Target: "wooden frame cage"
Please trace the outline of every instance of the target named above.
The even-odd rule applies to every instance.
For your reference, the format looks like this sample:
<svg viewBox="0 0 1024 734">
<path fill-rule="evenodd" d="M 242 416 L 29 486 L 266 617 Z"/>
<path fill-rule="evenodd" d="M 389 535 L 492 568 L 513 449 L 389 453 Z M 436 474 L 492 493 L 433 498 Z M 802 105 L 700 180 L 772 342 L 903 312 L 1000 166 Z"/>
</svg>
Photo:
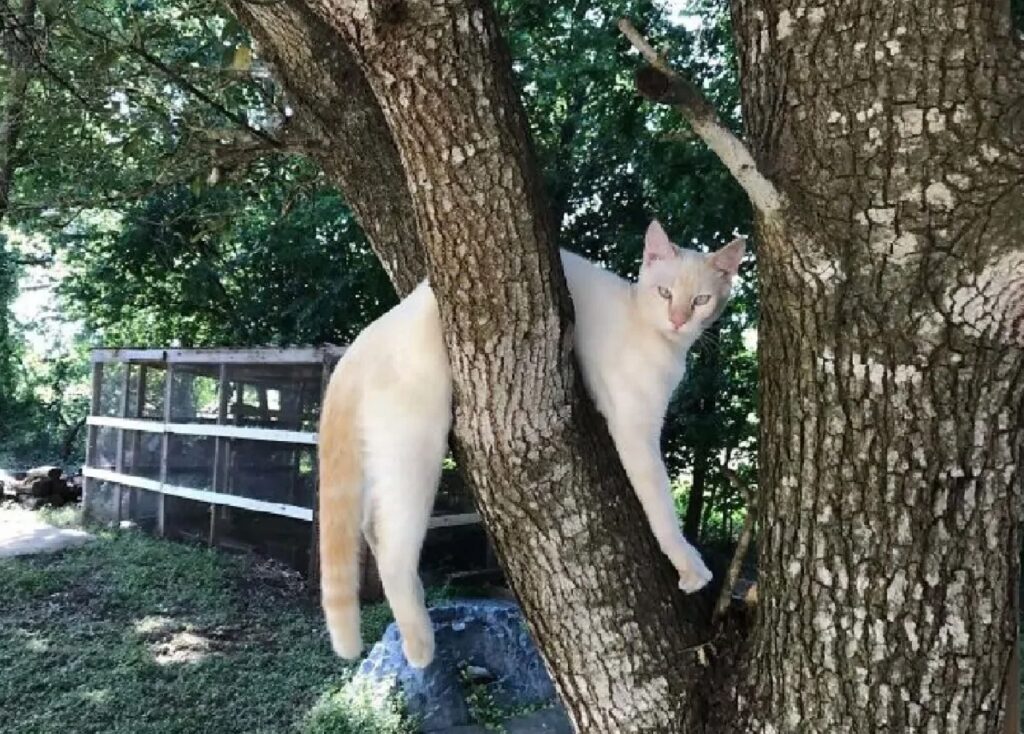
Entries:
<svg viewBox="0 0 1024 734">
<path fill-rule="evenodd" d="M 262 349 L 97 349 L 92 351 L 92 395 L 88 429 L 83 503 L 86 516 L 101 522 L 132 522 L 163 537 L 202 541 L 212 546 L 258 551 L 305 572 L 315 585 L 318 575 L 315 508 L 317 504 L 316 431 L 322 397 L 332 370 L 345 348 L 329 346 L 316 348 Z M 430 583 L 492 570 L 496 566 L 478 515 L 454 471 L 445 471 L 421 564 Z M 369 598 L 380 594 L 372 561 L 364 569 L 364 588 Z"/>
</svg>

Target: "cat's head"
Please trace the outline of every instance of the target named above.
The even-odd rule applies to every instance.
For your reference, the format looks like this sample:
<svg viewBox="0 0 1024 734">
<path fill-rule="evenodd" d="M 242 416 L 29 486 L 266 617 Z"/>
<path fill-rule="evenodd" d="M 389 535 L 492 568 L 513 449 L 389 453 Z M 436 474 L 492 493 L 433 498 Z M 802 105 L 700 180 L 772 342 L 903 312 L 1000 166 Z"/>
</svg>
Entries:
<svg viewBox="0 0 1024 734">
<path fill-rule="evenodd" d="M 642 312 L 651 325 L 671 338 L 692 341 L 721 314 L 728 302 L 733 281 L 745 252 L 745 238 L 737 238 L 717 251 L 707 254 L 675 246 L 655 219 L 647 229 L 642 263 L 638 278 L 638 300 Z"/>
</svg>

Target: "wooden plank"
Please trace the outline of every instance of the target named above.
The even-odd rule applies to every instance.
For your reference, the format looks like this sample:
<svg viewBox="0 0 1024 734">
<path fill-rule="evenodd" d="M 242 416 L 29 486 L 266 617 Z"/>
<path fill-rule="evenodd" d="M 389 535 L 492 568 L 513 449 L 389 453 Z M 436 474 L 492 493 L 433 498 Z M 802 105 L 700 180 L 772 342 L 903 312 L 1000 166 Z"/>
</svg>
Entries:
<svg viewBox="0 0 1024 734">
<path fill-rule="evenodd" d="M 104 481 L 166 494 L 196 501 L 228 506 L 312 522 L 313 509 L 278 503 L 269 502 L 236 495 L 226 495 L 209 491 L 167 484 L 158 481 L 97 468 L 86 467 L 82 470 L 87 476 Z"/>
<path fill-rule="evenodd" d="M 152 363 L 165 362 L 203 364 L 319 364 L 327 357 L 340 358 L 347 347 L 332 345 L 318 347 L 221 349 L 95 349 L 91 351 L 90 358 L 92 362 L 148 362 Z"/>
<path fill-rule="evenodd" d="M 92 415 L 87 418 L 87 425 L 94 426 L 110 427 L 128 430 L 155 433 L 162 433 L 166 432 L 164 423 L 157 420 L 147 419 L 124 418 L 109 416 L 98 416 Z"/>
<path fill-rule="evenodd" d="M 147 379 L 148 367 L 145 365 L 140 365 L 140 369 L 139 378 L 137 386 L 136 404 L 135 406 L 134 417 L 139 418 L 143 417 L 145 402 L 145 394 L 147 387 Z"/>
<path fill-rule="evenodd" d="M 163 485 L 159 480 L 150 479 L 125 474 L 120 472 L 93 467 L 83 467 L 83 475 L 103 481 L 144 489 L 149 491 L 160 492 Z"/>
<path fill-rule="evenodd" d="M 272 442 L 312 445 L 316 445 L 317 433 L 239 426 L 191 423 L 163 423 L 156 420 L 109 417 L 105 416 L 90 416 L 86 423 L 91 426 L 104 426 L 143 432 L 230 438 Z"/>
<path fill-rule="evenodd" d="M 104 364 L 94 363 L 91 366 L 91 391 L 89 415 L 93 416 L 98 413 L 100 404 Z M 95 426 L 86 424 L 86 451 L 85 466 L 91 466 L 95 460 L 96 445 L 98 430 Z M 89 495 L 93 488 L 90 480 L 86 479 L 83 482 L 83 492 L 82 505 L 87 515 L 89 506 Z"/>
<path fill-rule="evenodd" d="M 91 349 L 90 354 L 90 361 L 94 363 L 125 362 L 131 360 L 137 361 L 158 362 L 164 362 L 166 353 L 164 349 Z"/>
<path fill-rule="evenodd" d="M 164 423 L 170 423 L 173 395 L 173 366 L 168 363 L 165 373 L 163 416 Z M 167 482 L 169 448 L 169 434 L 163 431 L 161 441 L 160 480 L 161 486 Z M 159 537 L 166 537 L 166 499 L 164 494 L 160 493 L 157 498 L 158 506 L 157 531 Z"/>
<path fill-rule="evenodd" d="M 136 418 L 141 418 L 144 411 L 145 396 L 148 367 L 143 364 L 138 366 L 138 377 L 136 383 L 136 393 L 134 403 L 127 412 Z M 132 471 L 139 460 L 140 436 L 138 432 L 133 432 L 130 438 L 128 451 L 131 457 L 131 465 L 125 468 Z M 136 490 L 132 490 L 128 497 L 128 520 L 139 522 L 139 509 L 141 498 Z"/>
<path fill-rule="evenodd" d="M 121 392 L 119 404 L 119 414 L 122 420 L 127 416 L 130 381 L 131 364 L 123 364 L 124 375 L 121 384 Z M 118 473 L 123 472 L 124 460 L 125 429 L 121 428 L 117 434 L 115 461 L 115 468 Z M 122 489 L 120 485 L 116 489 L 116 498 L 117 510 L 116 519 L 119 524 L 122 519 Z"/>
<path fill-rule="evenodd" d="M 477 512 L 467 513 L 434 516 L 430 518 L 428 525 L 428 529 L 432 529 L 462 526 L 479 524 L 483 521 L 481 517 Z"/>
<path fill-rule="evenodd" d="M 319 530 L 320 529 L 319 514 L 319 453 L 314 457 L 313 480 L 313 495 L 312 499 L 313 517 L 310 544 L 308 579 L 308 587 L 313 594 L 319 593 L 320 583 Z M 320 391 L 320 412 L 322 412 L 324 396 L 333 370 L 333 362 L 326 356 L 322 364 Z M 365 552 L 361 556 L 364 570 L 370 554 Z M 301 403 L 298 411 L 302 412 Z M 371 558 L 368 563 L 375 563 Z"/>
<path fill-rule="evenodd" d="M 229 426 L 181 424 L 168 424 L 167 432 L 191 435 L 214 436 L 272 442 L 315 445 L 317 440 L 317 433 L 236 426 Z"/>
<path fill-rule="evenodd" d="M 214 440 L 214 452 L 212 486 L 214 492 L 222 491 L 223 478 L 226 474 L 226 469 L 222 470 L 222 464 L 231 440 L 216 436 Z M 221 363 L 218 368 L 218 410 L 217 421 L 218 425 L 224 425 L 226 421 L 228 400 L 227 364 Z M 213 547 L 217 541 L 217 505 L 210 504 L 210 523 L 208 535 L 209 546 Z"/>
</svg>

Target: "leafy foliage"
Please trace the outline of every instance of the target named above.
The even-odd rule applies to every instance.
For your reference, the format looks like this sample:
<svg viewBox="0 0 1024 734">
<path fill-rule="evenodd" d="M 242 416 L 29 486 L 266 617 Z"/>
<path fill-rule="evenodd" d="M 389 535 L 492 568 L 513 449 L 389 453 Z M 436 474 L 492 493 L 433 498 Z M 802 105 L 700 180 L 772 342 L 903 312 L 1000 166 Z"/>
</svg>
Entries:
<svg viewBox="0 0 1024 734">
<path fill-rule="evenodd" d="M 186 185 L 164 190 L 131 208 L 117 227 L 105 232 L 98 228 L 68 247 L 70 273 L 61 290 L 70 311 L 111 344 L 200 346 L 345 342 L 395 301 L 393 290 L 355 223 L 333 189 L 326 187 L 304 161 L 272 159 L 254 164 L 249 180 L 194 192 Z"/>
<path fill-rule="evenodd" d="M 166 4 L 117 0 L 73 0 L 60 6 L 45 3 L 46 43 L 35 50 L 38 61 L 27 104 L 27 131 L 10 212 L 13 225 L 44 236 L 66 271 L 58 294 L 67 318 L 81 320 L 94 344 L 197 346 L 345 342 L 395 301 L 392 289 L 343 201 L 313 164 L 281 149 L 293 137 L 286 100 L 241 28 L 211 0 Z M 693 0 L 682 10 L 697 30 L 688 33 L 658 3 L 636 0 L 584 0 L 570 4 L 522 0 L 500 0 L 499 7 L 563 244 L 630 276 L 638 265 L 646 224 L 656 214 L 679 244 L 711 250 L 750 226 L 750 207 L 730 177 L 674 111 L 644 103 L 633 90 L 634 56 L 616 29 L 617 18 L 628 16 L 696 78 L 720 110 L 739 109 L 727 13 L 718 0 Z M 747 343 L 758 311 L 751 272 L 719 329 L 695 347 L 688 382 L 672 406 L 663 439 L 671 468 L 692 495 L 714 497 L 721 518 L 743 503 L 717 468 L 728 460 L 746 477 L 753 473 L 754 360 Z"/>
<path fill-rule="evenodd" d="M 89 405 L 87 346 L 80 341 L 71 351 L 55 353 L 45 360 L 33 351 L 19 349 L 21 356 L 16 369 L 16 389 L 5 403 L 5 412 L 0 439 L 0 466 L 53 464 L 64 465 L 80 464 L 84 459 L 84 422 Z"/>
<path fill-rule="evenodd" d="M 13 401 L 16 385 L 16 365 L 22 346 L 12 325 L 10 307 L 18 292 L 18 274 L 13 251 L 7 246 L 6 239 L 0 233 L 0 307 L 3 311 L 0 320 L 0 406 L 10 405 Z M 3 425 L 0 422 L 0 440 L 4 440 Z"/>
<path fill-rule="evenodd" d="M 418 729 L 404 712 L 400 701 L 382 696 L 369 685 L 352 684 L 324 696 L 309 713 L 302 723 L 301 730 L 304 734 L 412 734 Z"/>
</svg>

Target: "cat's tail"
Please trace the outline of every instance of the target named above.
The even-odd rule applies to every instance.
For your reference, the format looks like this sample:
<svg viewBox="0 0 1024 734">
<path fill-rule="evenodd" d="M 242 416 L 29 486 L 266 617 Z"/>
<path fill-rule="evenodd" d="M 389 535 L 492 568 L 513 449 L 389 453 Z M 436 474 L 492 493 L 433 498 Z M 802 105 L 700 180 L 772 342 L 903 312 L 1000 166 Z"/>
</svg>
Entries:
<svg viewBox="0 0 1024 734">
<path fill-rule="evenodd" d="M 360 625 L 359 588 L 363 482 L 361 440 L 358 429 L 358 391 L 353 366 L 343 358 L 334 372 L 324 396 L 319 429 L 319 539 L 322 603 L 333 648 L 337 654 L 346 659 L 357 659 L 362 651 Z"/>
</svg>

